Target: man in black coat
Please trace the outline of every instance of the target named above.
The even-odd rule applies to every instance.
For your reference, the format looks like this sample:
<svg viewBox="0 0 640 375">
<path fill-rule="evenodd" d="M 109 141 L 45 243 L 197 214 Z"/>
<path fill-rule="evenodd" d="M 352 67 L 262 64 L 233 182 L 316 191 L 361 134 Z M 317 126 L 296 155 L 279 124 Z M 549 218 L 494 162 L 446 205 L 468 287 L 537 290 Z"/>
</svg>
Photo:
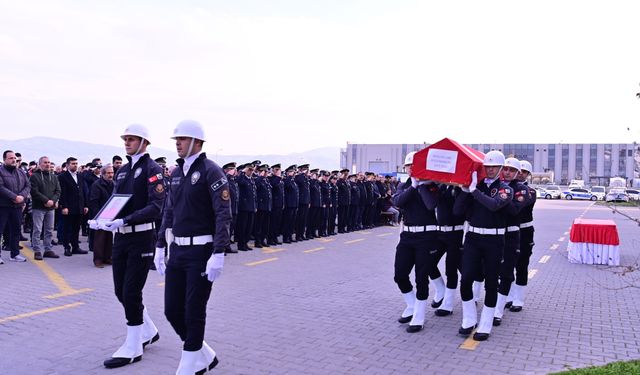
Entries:
<svg viewBox="0 0 640 375">
<path fill-rule="evenodd" d="M 223 165 L 223 170 L 226 176 L 229 186 L 230 197 L 230 201 L 232 217 L 232 221 L 230 227 L 230 236 L 235 235 L 235 230 L 238 213 L 239 195 L 238 189 L 238 185 L 236 181 L 236 175 L 237 171 L 235 162 L 231 162 Z M 225 248 L 225 253 L 237 253 L 237 250 L 232 250 L 230 244 L 226 250 Z M 229 242 L 233 244 L 233 241 Z"/>
<path fill-rule="evenodd" d="M 282 232 L 282 221 L 285 200 L 284 183 L 281 173 L 282 173 L 280 164 L 275 164 L 271 166 L 272 174 L 268 178 L 272 191 L 272 207 L 271 212 L 269 234 L 267 242 L 268 244 L 274 246 L 282 243 L 278 241 L 278 237 Z"/>
<path fill-rule="evenodd" d="M 73 157 L 69 157 L 66 162 L 67 170 L 58 176 L 61 189 L 61 194 L 59 202 L 61 213 L 64 217 L 63 223 L 64 239 L 63 245 L 64 249 L 64 256 L 70 256 L 73 254 L 87 254 L 87 251 L 80 249 L 78 239 L 82 217 L 88 213 L 88 208 L 85 202 L 85 195 L 83 189 L 84 183 L 81 175 L 78 171 L 78 163 L 77 159 Z"/>
</svg>

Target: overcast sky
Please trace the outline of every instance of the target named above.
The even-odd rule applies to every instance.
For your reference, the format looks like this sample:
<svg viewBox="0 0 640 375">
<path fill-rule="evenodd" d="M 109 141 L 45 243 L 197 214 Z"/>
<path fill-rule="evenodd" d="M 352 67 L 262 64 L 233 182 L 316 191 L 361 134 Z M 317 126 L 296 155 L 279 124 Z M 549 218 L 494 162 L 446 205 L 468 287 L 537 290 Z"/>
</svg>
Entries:
<svg viewBox="0 0 640 375">
<path fill-rule="evenodd" d="M 640 1 L 375 1 L 371 0 L 191 1 L 30 1 L 0 0 L 0 139 L 14 139 L 43 135 L 121 146 L 118 136 L 128 123 L 139 122 L 152 128 L 152 143 L 168 149 L 175 148 L 168 138 L 175 124 L 186 117 L 203 122 L 207 131 L 208 151 L 222 154 L 283 153 L 356 143 L 432 143 L 446 136 L 465 143 L 518 142 L 640 142 L 640 71 Z"/>
</svg>

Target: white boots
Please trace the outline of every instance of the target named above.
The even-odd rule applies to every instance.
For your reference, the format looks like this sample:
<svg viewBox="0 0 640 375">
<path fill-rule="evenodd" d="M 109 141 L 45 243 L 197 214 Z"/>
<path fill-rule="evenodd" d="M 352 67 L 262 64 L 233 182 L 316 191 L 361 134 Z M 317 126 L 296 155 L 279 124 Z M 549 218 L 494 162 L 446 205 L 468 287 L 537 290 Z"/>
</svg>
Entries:
<svg viewBox="0 0 640 375">
<path fill-rule="evenodd" d="M 456 289 L 446 288 L 443 301 L 440 307 L 436 310 L 435 315 L 440 316 L 446 316 L 452 314 L 453 307 L 455 300 L 456 293 Z"/>
<path fill-rule="evenodd" d="M 495 312 L 493 320 L 493 325 L 498 327 L 501 323 L 506 303 L 507 303 L 508 297 L 509 296 L 498 293 L 497 302 L 495 309 Z"/>
<path fill-rule="evenodd" d="M 406 303 L 406 307 L 403 312 L 401 316 L 398 320 L 398 322 L 403 324 L 411 321 L 413 314 L 415 301 L 416 301 L 415 295 L 415 291 L 411 290 L 413 291 L 407 293 L 403 293 L 403 297 Z"/>
<path fill-rule="evenodd" d="M 187 375 L 202 374 L 214 368 L 218 363 L 215 351 L 204 341 L 203 341 L 201 350 L 195 351 L 187 351 L 183 350 L 180 362 L 175 375 Z"/>
<path fill-rule="evenodd" d="M 482 282 L 474 281 L 473 284 L 472 288 L 473 290 L 473 301 L 477 302 L 478 301 L 480 300 L 480 296 L 482 291 L 484 282 Z"/>
<path fill-rule="evenodd" d="M 409 322 L 409 327 L 405 330 L 410 333 L 414 333 L 422 330 L 424 324 L 427 301 L 425 300 L 416 300 L 414 306 L 413 312 L 413 316 L 410 323 Z"/>
<path fill-rule="evenodd" d="M 444 281 L 442 277 L 438 277 L 438 278 L 431 280 L 435 288 L 435 294 L 432 302 L 431 305 L 432 308 L 438 308 L 442 304 L 444 296 L 445 296 L 445 285 Z"/>
<path fill-rule="evenodd" d="M 513 302 L 510 311 L 514 312 L 518 312 L 521 311 L 524 304 L 525 294 L 525 290 L 526 286 L 522 286 L 514 283 L 511 288 L 513 292 Z"/>
<path fill-rule="evenodd" d="M 144 307 L 143 313 L 143 317 L 142 334 L 141 334 L 143 349 L 147 345 L 156 342 L 159 338 L 159 334 L 157 328 L 151 319 L 149 315 L 148 311 L 146 307 Z"/>
<path fill-rule="evenodd" d="M 459 330 L 459 334 L 467 336 L 472 332 L 475 327 L 477 323 L 477 310 L 475 302 L 472 298 L 471 300 L 462 302 L 463 314 L 463 318 L 461 327 Z"/>
<path fill-rule="evenodd" d="M 124 366 L 141 360 L 143 351 L 142 341 L 141 337 L 143 324 L 136 326 L 127 326 L 127 336 L 123 345 L 113 354 L 111 358 L 104 361 L 104 366 L 108 368 L 115 368 Z"/>
<path fill-rule="evenodd" d="M 484 306 L 481 315 L 480 321 L 476 332 L 473 337 L 474 340 L 479 341 L 483 341 L 487 340 L 491 332 L 493 324 L 493 320 L 496 308 L 494 307 L 490 307 Z"/>
</svg>

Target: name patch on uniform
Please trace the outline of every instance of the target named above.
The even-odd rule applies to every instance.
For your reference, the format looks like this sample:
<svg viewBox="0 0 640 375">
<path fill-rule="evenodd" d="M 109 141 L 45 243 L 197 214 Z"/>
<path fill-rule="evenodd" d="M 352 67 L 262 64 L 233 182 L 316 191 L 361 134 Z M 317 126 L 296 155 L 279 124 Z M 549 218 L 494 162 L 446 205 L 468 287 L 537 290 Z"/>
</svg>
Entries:
<svg viewBox="0 0 640 375">
<path fill-rule="evenodd" d="M 192 174 L 191 179 L 191 183 L 192 185 L 196 184 L 200 177 L 201 176 L 199 171 L 196 171 Z"/>
<path fill-rule="evenodd" d="M 210 186 L 213 191 L 216 191 L 227 183 L 227 180 L 224 176 L 217 181 L 212 184 Z"/>
<path fill-rule="evenodd" d="M 221 198 L 226 201 L 227 200 L 229 200 L 230 196 L 229 191 L 226 189 L 221 192 Z"/>
<path fill-rule="evenodd" d="M 153 183 L 159 180 L 162 180 L 163 178 L 162 174 L 159 173 L 149 178 L 148 181 L 149 183 Z"/>
<path fill-rule="evenodd" d="M 127 173 L 120 173 L 119 175 L 118 173 L 117 180 L 121 180 L 125 178 L 126 178 Z"/>
<path fill-rule="evenodd" d="M 139 167 L 135 170 L 134 177 L 135 178 L 139 177 L 142 171 L 142 169 L 143 168 Z"/>
</svg>

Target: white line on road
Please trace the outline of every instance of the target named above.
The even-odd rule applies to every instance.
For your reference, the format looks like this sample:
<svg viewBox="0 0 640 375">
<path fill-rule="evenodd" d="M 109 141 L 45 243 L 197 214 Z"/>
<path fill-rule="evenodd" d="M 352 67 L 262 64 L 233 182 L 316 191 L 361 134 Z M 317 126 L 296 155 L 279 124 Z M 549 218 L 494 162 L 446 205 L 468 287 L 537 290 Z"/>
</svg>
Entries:
<svg viewBox="0 0 640 375">
<path fill-rule="evenodd" d="M 531 269 L 528 274 L 528 279 L 531 279 L 537 274 L 538 270 L 536 269 Z"/>
<path fill-rule="evenodd" d="M 550 256 L 549 255 L 545 255 L 540 258 L 539 263 L 547 263 L 550 258 Z"/>
<path fill-rule="evenodd" d="M 559 242 L 563 242 L 565 239 L 565 237 L 560 237 L 558 240 Z"/>
<path fill-rule="evenodd" d="M 554 250 L 558 249 L 559 245 L 557 244 L 553 244 L 550 248 L 550 250 Z"/>
</svg>

